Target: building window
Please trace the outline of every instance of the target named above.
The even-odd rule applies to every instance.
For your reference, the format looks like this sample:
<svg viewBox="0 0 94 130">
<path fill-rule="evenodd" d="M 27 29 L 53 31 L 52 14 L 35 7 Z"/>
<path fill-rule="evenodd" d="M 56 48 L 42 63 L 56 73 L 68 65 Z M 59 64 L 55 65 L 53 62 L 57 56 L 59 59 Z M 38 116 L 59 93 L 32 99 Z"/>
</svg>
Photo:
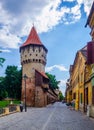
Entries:
<svg viewBox="0 0 94 130">
<path fill-rule="evenodd" d="M 32 60 L 35 61 L 35 59 Z"/>
<path fill-rule="evenodd" d="M 82 92 L 80 95 L 80 102 L 82 105 Z"/>
<path fill-rule="evenodd" d="M 35 47 L 33 45 L 33 53 L 35 51 Z"/>
<path fill-rule="evenodd" d="M 83 73 L 81 73 L 81 84 L 83 81 Z"/>
<path fill-rule="evenodd" d="M 31 93 L 31 89 L 29 89 L 29 93 Z"/>
<path fill-rule="evenodd" d="M 73 93 L 73 99 L 76 99 L 76 93 Z"/>
<path fill-rule="evenodd" d="M 39 64 L 41 61 L 41 59 L 39 59 Z"/>
<path fill-rule="evenodd" d="M 29 46 L 27 49 L 29 53 Z"/>
<path fill-rule="evenodd" d="M 38 56 L 38 54 L 35 55 Z"/>
<path fill-rule="evenodd" d="M 40 53 L 41 49 L 39 46 L 39 51 Z"/>
</svg>

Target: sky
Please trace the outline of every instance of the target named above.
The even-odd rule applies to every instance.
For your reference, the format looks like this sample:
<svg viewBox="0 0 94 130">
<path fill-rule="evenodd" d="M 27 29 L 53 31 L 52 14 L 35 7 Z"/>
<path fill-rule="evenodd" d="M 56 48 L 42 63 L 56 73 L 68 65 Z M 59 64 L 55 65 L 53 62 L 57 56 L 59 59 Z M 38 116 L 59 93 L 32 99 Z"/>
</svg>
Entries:
<svg viewBox="0 0 94 130">
<path fill-rule="evenodd" d="M 4 76 L 5 70 L 8 64 L 9 65 L 15 65 L 19 67 L 21 66 L 20 63 L 20 57 L 19 48 L 25 41 L 34 23 L 34 25 L 37 31 L 42 42 L 48 50 L 47 59 L 47 64 L 45 70 L 47 72 L 56 76 L 57 81 L 61 81 L 59 85 L 60 89 L 63 93 L 64 94 L 66 86 L 66 82 L 69 77 L 69 68 L 73 63 L 75 58 L 76 52 L 82 48 L 91 40 L 90 33 L 90 29 L 89 27 L 85 28 L 85 26 L 91 7 L 93 0 L 19 0 L 19 2 L 16 0 L 0 0 L 0 49 L 3 53 L 0 53 L 0 57 L 2 57 L 6 59 L 5 64 L 4 62 L 3 69 L 1 66 L 0 71 L 0 76 Z"/>
</svg>

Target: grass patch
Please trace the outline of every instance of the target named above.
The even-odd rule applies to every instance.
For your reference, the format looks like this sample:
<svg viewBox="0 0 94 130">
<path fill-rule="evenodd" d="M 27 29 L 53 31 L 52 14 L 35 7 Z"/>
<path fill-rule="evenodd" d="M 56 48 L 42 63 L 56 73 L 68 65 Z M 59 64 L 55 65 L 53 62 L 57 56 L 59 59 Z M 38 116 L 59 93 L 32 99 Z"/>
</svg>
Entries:
<svg viewBox="0 0 94 130">
<path fill-rule="evenodd" d="M 0 101 L 0 108 L 3 108 L 8 106 L 8 104 L 9 106 L 11 101 L 7 100 L 2 100 L 4 101 Z M 12 101 L 14 103 L 12 104 L 18 105 L 16 104 L 20 104 L 20 101 L 16 100 Z"/>
<path fill-rule="evenodd" d="M 0 101 L 0 106 L 1 108 L 6 107 L 10 104 L 10 101 Z"/>
<path fill-rule="evenodd" d="M 16 104 L 20 104 L 21 101 L 17 100 L 14 100 L 13 103 Z"/>
</svg>

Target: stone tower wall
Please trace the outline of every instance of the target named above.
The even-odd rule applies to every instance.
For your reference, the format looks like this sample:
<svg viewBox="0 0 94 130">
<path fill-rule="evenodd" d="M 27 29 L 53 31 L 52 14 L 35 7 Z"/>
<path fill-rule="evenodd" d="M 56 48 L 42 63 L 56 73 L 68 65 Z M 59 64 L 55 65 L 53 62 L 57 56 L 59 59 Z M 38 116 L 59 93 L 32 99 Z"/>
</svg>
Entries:
<svg viewBox="0 0 94 130">
<path fill-rule="evenodd" d="M 27 106 L 35 106 L 35 85 L 34 87 L 35 83 L 35 80 L 30 78 L 26 79 L 26 101 Z M 22 101 L 24 101 L 25 103 L 25 82 L 23 78 L 22 83 Z"/>
<path fill-rule="evenodd" d="M 46 58 L 46 52 L 43 46 L 38 46 L 31 45 L 21 48 L 21 57 L 22 71 L 22 75 L 26 74 L 28 78 L 27 80 L 26 78 L 26 102 L 28 106 L 35 106 L 36 102 L 35 104 L 36 100 L 35 98 L 36 94 L 35 81 L 35 69 L 36 69 L 41 72 L 41 71 L 45 72 Z M 25 82 L 23 78 L 22 83 L 22 99 L 24 102 L 25 98 L 24 96 L 25 94 Z M 42 103 L 39 105 L 42 106 L 41 104 L 44 104 Z M 43 90 L 39 90 L 41 91 Z M 42 93 L 44 92 L 40 92 Z M 43 100 L 42 102 L 44 102 Z"/>
<path fill-rule="evenodd" d="M 46 58 L 46 53 L 45 49 L 41 46 L 42 47 L 38 46 L 31 46 L 33 45 L 29 46 L 26 47 L 21 50 L 21 63 L 23 66 L 23 75 L 25 70 L 26 73 L 27 68 L 30 69 L 34 68 L 40 71 L 41 71 L 45 72 Z M 29 72 L 30 74 L 29 70 L 30 71 L 29 69 L 28 73 L 30 76 Z"/>
<path fill-rule="evenodd" d="M 36 86 L 35 95 L 35 107 L 43 107 L 47 105 L 47 93 L 43 91 L 43 90 L 40 86 Z"/>
</svg>

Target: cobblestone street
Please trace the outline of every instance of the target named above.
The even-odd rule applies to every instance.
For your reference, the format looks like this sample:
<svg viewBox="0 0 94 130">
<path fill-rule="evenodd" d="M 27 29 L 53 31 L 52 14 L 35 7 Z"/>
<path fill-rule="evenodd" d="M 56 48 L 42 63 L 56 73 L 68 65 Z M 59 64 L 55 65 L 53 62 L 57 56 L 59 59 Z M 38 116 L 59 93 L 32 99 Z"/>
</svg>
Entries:
<svg viewBox="0 0 94 130">
<path fill-rule="evenodd" d="M 44 108 L 28 108 L 27 112 L 21 112 L 12 114 L 7 116 L 1 117 L 0 118 L 0 130 L 94 130 L 94 120 L 79 112 L 77 112 L 73 110 L 68 109 L 64 104 L 58 102 L 56 103 L 48 106 Z"/>
</svg>

